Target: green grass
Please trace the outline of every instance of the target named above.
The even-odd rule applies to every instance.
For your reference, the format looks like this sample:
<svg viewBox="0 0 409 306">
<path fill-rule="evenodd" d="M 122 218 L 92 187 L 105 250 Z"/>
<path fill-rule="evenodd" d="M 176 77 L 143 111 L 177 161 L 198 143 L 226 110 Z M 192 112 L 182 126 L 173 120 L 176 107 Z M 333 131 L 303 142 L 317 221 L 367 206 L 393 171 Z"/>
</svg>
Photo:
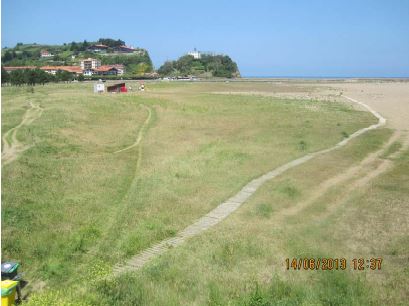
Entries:
<svg viewBox="0 0 409 306">
<path fill-rule="evenodd" d="M 398 258 L 407 253 L 407 222 L 396 224 L 395 219 L 404 211 L 403 221 L 407 216 L 407 193 L 408 153 L 399 159 L 396 167 L 375 181 L 370 194 L 366 189 L 355 192 L 335 214 L 316 222 L 316 212 L 306 212 L 297 216 L 297 222 L 277 224 L 273 212 L 265 208 L 267 204 L 258 204 L 260 199 L 264 199 L 273 182 L 265 187 L 239 211 L 217 227 L 156 259 L 141 271 L 109 281 L 98 281 L 89 303 L 128 305 L 178 305 L 183 304 L 216 305 L 383 305 L 403 305 L 407 299 L 408 270 L 402 267 L 403 261 Z M 381 271 L 327 271 L 286 271 L 283 261 L 288 257 L 345 257 L 349 260 L 355 257 L 372 257 L 384 257 L 384 265 Z M 362 155 L 373 150 L 391 133 L 387 130 L 373 131 L 367 138 L 354 141 L 353 147 L 344 148 L 333 156 L 312 161 L 311 168 L 319 164 L 324 165 L 342 157 L 353 163 L 359 159 L 351 153 L 359 148 Z M 275 196 L 283 197 L 279 189 L 268 196 L 274 204 Z M 392 200 L 396 210 L 385 210 L 384 205 Z M 308 187 L 308 180 L 296 182 L 301 187 Z M 390 190 L 391 181 L 399 186 Z M 299 168 L 292 171 L 302 173 L 305 169 Z M 383 235 L 377 236 L 384 228 L 388 229 Z M 367 225 L 371 224 L 370 230 L 362 231 Z M 294 172 L 287 176 L 298 177 Z M 330 194 L 326 201 L 333 201 Z M 251 213 L 255 208 L 257 213 Z"/>
<path fill-rule="evenodd" d="M 387 158 L 391 155 L 398 151 L 402 148 L 402 144 L 399 142 L 394 142 L 382 156 L 383 158 Z"/>
<path fill-rule="evenodd" d="M 162 239 L 170 237 L 235 193 L 250 180 L 290 160 L 333 145 L 360 128 L 373 124 L 377 120 L 368 113 L 354 110 L 346 104 L 309 100 L 279 99 L 271 97 L 211 94 L 216 91 L 229 90 L 230 84 L 148 83 L 146 92 L 123 95 L 93 95 L 91 83 L 36 86 L 34 93 L 27 92 L 26 88 L 3 88 L 2 133 L 19 123 L 29 99 L 45 108 L 42 117 L 18 135 L 22 141 L 36 144 L 15 161 L 3 167 L 2 244 L 3 258 L 19 260 L 33 289 L 40 283 L 45 283 L 48 289 L 32 296 L 31 305 L 62 304 L 77 295 L 91 305 L 137 305 L 224 304 L 267 305 L 262 301 L 281 300 L 284 305 L 303 297 L 312 303 L 337 304 L 366 301 L 369 289 L 350 274 L 317 275 L 315 284 L 308 288 L 278 271 L 284 256 L 294 255 L 300 248 L 308 249 L 309 231 L 301 226 L 278 228 L 272 221 L 278 210 L 304 198 L 312 187 L 346 165 L 360 160 L 369 152 L 380 146 L 391 132 L 386 130 L 371 132 L 341 150 L 295 169 L 266 185 L 241 209 L 215 228 L 162 256 L 137 273 L 109 281 L 101 281 L 100 277 L 109 273 L 112 266 Z M 132 144 L 147 115 L 140 103 L 152 108 L 153 116 L 142 142 L 143 150 L 140 170 L 135 171 L 138 156 L 136 149 L 117 154 L 111 153 Z M 326 249 L 312 254 L 331 254 Z M 344 293 L 336 295 L 332 292 L 338 288 Z"/>
</svg>

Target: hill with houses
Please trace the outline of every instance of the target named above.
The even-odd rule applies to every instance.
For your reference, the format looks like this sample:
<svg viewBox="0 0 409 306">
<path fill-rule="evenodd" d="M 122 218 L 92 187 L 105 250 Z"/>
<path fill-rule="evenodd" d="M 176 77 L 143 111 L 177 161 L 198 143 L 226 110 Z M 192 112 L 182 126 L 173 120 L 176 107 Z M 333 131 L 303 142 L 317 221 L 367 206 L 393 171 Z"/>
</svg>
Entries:
<svg viewBox="0 0 409 306">
<path fill-rule="evenodd" d="M 25 44 L 19 43 L 13 48 L 2 48 L 2 65 L 6 71 L 11 71 L 19 69 L 33 69 L 37 68 L 55 75 L 59 71 L 64 71 L 90 78 L 103 76 L 139 77 L 149 77 L 153 72 L 153 65 L 147 50 L 126 45 L 124 41 L 107 38 L 102 38 L 95 42 L 77 42 L 65 43 L 61 45 Z"/>
</svg>

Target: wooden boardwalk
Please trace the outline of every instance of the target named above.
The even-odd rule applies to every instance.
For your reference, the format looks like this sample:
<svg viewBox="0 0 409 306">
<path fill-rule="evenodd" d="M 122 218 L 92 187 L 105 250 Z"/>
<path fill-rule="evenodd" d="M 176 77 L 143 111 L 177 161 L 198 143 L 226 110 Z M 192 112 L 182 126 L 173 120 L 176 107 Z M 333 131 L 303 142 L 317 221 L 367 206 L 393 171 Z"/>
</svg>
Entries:
<svg viewBox="0 0 409 306">
<path fill-rule="evenodd" d="M 378 128 L 386 123 L 386 119 L 378 113 L 365 104 L 348 97 L 345 98 L 364 107 L 378 119 L 378 123 L 359 130 L 330 148 L 308 154 L 302 157 L 289 162 L 251 181 L 246 185 L 235 195 L 219 205 L 207 214 L 180 232 L 174 237 L 166 239 L 158 243 L 136 255 L 124 263 L 116 265 L 113 270 L 113 276 L 117 276 L 124 273 L 138 270 L 153 258 L 163 253 L 169 249 L 177 246 L 181 244 L 186 240 L 201 233 L 217 224 L 227 217 L 236 210 L 261 186 L 266 182 L 292 168 L 304 163 L 313 158 L 319 155 L 327 153 L 346 145 L 352 139 L 370 130 Z"/>
</svg>

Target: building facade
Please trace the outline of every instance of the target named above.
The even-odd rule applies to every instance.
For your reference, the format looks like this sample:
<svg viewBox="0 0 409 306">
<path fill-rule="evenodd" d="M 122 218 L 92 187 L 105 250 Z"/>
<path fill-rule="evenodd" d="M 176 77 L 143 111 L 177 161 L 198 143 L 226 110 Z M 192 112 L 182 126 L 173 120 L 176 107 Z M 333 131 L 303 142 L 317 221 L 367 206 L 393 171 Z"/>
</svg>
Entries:
<svg viewBox="0 0 409 306">
<path fill-rule="evenodd" d="M 87 58 L 89 59 L 81 60 L 80 65 L 80 66 L 82 70 L 87 70 L 96 69 L 100 67 L 101 65 L 101 61 L 97 59 Z"/>
</svg>

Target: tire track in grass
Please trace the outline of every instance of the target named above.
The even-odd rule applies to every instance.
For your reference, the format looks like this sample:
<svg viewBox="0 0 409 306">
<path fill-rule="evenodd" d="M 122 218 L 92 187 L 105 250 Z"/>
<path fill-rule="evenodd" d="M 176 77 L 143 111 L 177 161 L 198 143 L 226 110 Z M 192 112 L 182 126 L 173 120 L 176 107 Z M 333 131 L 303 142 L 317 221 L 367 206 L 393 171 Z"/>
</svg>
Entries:
<svg viewBox="0 0 409 306">
<path fill-rule="evenodd" d="M 402 147 L 398 150 L 390 155 L 385 159 L 378 156 L 374 161 L 374 163 L 378 162 L 374 168 L 363 175 L 354 181 L 340 193 L 346 195 L 341 197 L 340 197 L 326 206 L 324 211 L 320 214 L 311 219 L 315 221 L 320 221 L 324 220 L 334 213 L 340 205 L 341 205 L 351 198 L 352 192 L 361 188 L 364 188 L 374 179 L 388 171 L 391 170 L 394 164 L 392 160 L 399 157 L 404 151 L 408 149 L 409 144 L 406 140 Z M 389 148 L 385 148 L 384 153 Z"/>
<path fill-rule="evenodd" d="M 143 138 L 145 130 L 150 121 L 152 116 L 152 112 L 150 108 L 142 104 L 140 104 L 140 106 L 146 109 L 148 113 L 148 116 L 144 122 L 137 135 L 137 137 L 134 143 L 131 145 L 125 148 L 112 152 L 115 154 L 126 151 L 135 147 L 139 145 Z"/>
<path fill-rule="evenodd" d="M 137 134 L 135 142 L 129 146 L 111 153 L 114 154 L 118 154 L 129 150 L 137 147 L 137 157 L 135 169 L 128 188 L 124 193 L 119 202 L 119 204 L 125 203 L 125 207 L 120 208 L 110 217 L 110 223 L 108 226 L 108 230 L 104 231 L 105 236 L 100 238 L 100 243 L 93 247 L 88 253 L 92 254 L 96 254 L 97 249 L 103 246 L 106 236 L 113 231 L 116 227 L 117 222 L 121 221 L 121 215 L 126 212 L 126 200 L 129 198 L 130 192 L 136 186 L 137 182 L 137 178 L 142 158 L 142 148 L 141 144 L 147 129 L 151 121 L 152 115 L 152 111 L 150 107 L 140 104 L 141 107 L 145 109 L 148 113 L 147 117 L 141 126 Z"/>
<path fill-rule="evenodd" d="M 35 105 L 31 102 L 29 102 L 30 108 L 26 111 L 20 124 L 9 130 L 4 134 L 2 138 L 3 142 L 2 161 L 2 166 L 10 163 L 18 158 L 21 153 L 28 149 L 32 147 L 32 145 L 22 144 L 17 138 L 17 131 L 24 126 L 29 126 L 32 122 L 41 117 L 42 113 L 44 109 L 37 105 Z"/>
<path fill-rule="evenodd" d="M 132 179 L 129 187 L 122 200 L 122 201 L 128 197 L 129 196 L 129 192 L 132 188 L 132 187 L 135 183 L 141 163 L 142 157 L 142 149 L 141 145 L 140 145 L 142 141 L 146 131 L 150 123 L 152 116 L 152 112 L 151 108 L 148 107 L 142 104 L 140 106 L 146 109 L 148 113 L 148 115 L 138 132 L 137 137 L 134 143 L 131 145 L 127 147 L 114 152 L 112 154 L 116 154 L 124 152 L 137 147 L 137 158 L 136 165 Z"/>
<path fill-rule="evenodd" d="M 256 190 L 266 182 L 278 176 L 288 170 L 306 162 L 317 156 L 336 150 L 344 146 L 351 140 L 363 134 L 368 131 L 373 130 L 385 125 L 386 121 L 380 114 L 364 103 L 349 97 L 343 96 L 349 100 L 360 105 L 366 109 L 378 119 L 378 123 L 372 125 L 368 127 L 360 129 L 334 146 L 330 148 L 311 153 L 280 166 L 251 181 L 247 184 L 235 195 L 219 205 L 207 214 L 172 237 L 161 241 L 148 248 L 121 264 L 116 265 L 113 270 L 113 276 L 117 276 L 124 273 L 138 270 L 151 260 L 171 248 L 180 245 L 186 240 L 203 232 L 219 223 L 240 207 L 250 196 L 254 194 Z"/>
<path fill-rule="evenodd" d="M 371 153 L 366 157 L 357 165 L 346 169 L 346 171 L 340 173 L 326 180 L 321 183 L 313 190 L 309 196 L 309 198 L 304 201 L 300 202 L 293 206 L 279 210 L 277 214 L 274 218 L 274 220 L 279 220 L 285 217 L 292 216 L 297 214 L 308 207 L 312 204 L 322 196 L 330 189 L 342 183 L 352 179 L 368 166 L 372 166 L 377 160 L 378 162 L 380 156 L 385 153 L 390 146 L 400 137 L 400 133 L 397 130 L 382 147 L 375 152 Z M 369 170 L 365 176 L 369 176 L 372 171 L 373 170 Z"/>
<path fill-rule="evenodd" d="M 130 192 L 136 184 L 139 170 L 141 164 L 142 156 L 142 148 L 141 143 L 143 139 L 145 133 L 148 127 L 152 117 L 152 109 L 142 104 L 140 105 L 148 111 L 148 115 L 138 132 L 135 142 L 131 145 L 123 149 L 114 152 L 113 154 L 116 154 L 127 151 L 133 148 L 137 148 L 137 158 L 136 165 L 132 179 L 128 189 L 122 198 L 122 202 L 126 201 L 129 196 Z M 121 209 L 118 214 L 114 220 L 115 223 L 119 218 L 120 214 L 124 212 L 124 209 Z"/>
</svg>

